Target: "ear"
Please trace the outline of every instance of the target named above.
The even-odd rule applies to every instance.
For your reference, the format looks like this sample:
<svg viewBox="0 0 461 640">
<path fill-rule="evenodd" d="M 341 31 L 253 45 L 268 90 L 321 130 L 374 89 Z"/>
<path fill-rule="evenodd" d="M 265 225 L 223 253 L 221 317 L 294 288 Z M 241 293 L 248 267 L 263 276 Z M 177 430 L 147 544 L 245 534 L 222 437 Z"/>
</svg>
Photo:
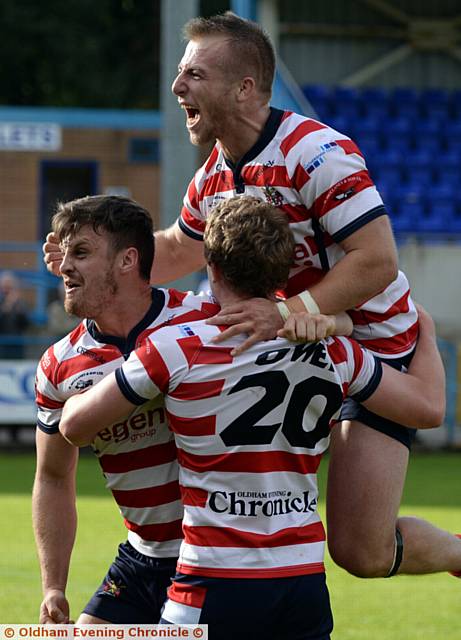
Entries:
<svg viewBox="0 0 461 640">
<path fill-rule="evenodd" d="M 254 78 L 250 76 L 247 76 L 242 79 L 239 84 L 237 92 L 237 102 L 243 102 L 249 99 L 253 94 L 256 88 L 256 84 Z"/>
<path fill-rule="evenodd" d="M 138 269 L 139 260 L 139 256 L 137 248 L 132 247 L 128 247 L 130 248 L 123 249 L 120 253 L 117 260 L 120 271 L 123 274 L 127 274 L 133 271 Z"/>
<path fill-rule="evenodd" d="M 222 278 L 222 276 L 221 271 L 217 265 L 211 262 L 207 262 L 207 273 L 210 284 L 214 283 L 215 284 L 220 282 Z"/>
</svg>

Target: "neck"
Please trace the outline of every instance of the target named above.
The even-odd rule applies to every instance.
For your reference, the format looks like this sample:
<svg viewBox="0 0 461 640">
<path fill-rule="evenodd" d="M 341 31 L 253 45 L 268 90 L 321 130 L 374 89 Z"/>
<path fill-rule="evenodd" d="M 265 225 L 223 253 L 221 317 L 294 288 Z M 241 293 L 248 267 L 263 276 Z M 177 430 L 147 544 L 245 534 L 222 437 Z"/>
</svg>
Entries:
<svg viewBox="0 0 461 640">
<path fill-rule="evenodd" d="M 223 150 L 225 157 L 229 159 L 235 164 L 256 144 L 265 126 L 270 114 L 270 106 L 267 104 L 255 108 L 254 112 L 248 111 L 249 112 L 239 114 L 232 128 L 226 128 L 226 133 L 221 136 L 217 140 Z"/>
<path fill-rule="evenodd" d="M 108 308 L 94 320 L 100 333 L 117 337 L 126 338 L 132 329 L 141 321 L 148 311 L 152 303 L 152 290 L 149 284 L 144 282 L 136 286 L 131 286 L 117 292 Z"/>
</svg>

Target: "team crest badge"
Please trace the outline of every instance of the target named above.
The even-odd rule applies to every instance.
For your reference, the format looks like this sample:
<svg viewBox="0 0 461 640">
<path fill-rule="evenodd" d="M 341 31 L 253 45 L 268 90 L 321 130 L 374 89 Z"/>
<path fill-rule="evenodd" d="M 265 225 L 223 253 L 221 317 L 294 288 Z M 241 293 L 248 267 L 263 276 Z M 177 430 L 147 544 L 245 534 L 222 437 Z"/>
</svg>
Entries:
<svg viewBox="0 0 461 640">
<path fill-rule="evenodd" d="M 283 205 L 284 200 L 282 194 L 272 187 L 266 186 L 264 189 L 265 196 L 268 203 L 274 206 L 279 207 Z"/>
<path fill-rule="evenodd" d="M 127 587 L 121 584 L 117 584 L 114 580 L 110 579 L 105 581 L 101 591 L 99 593 L 102 595 L 107 595 L 115 598 L 120 597 L 122 590 Z"/>
</svg>

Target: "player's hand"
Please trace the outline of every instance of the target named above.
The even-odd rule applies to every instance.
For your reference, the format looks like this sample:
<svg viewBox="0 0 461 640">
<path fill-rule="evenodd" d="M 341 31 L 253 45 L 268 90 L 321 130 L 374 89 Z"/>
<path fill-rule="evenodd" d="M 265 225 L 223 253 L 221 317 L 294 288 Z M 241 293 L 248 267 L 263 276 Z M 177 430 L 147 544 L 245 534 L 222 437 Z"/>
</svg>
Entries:
<svg viewBox="0 0 461 640">
<path fill-rule="evenodd" d="M 223 307 L 217 315 L 207 320 L 207 324 L 220 325 L 232 325 L 219 335 L 213 339 L 213 343 L 219 343 L 239 334 L 245 333 L 250 336 L 231 352 L 232 357 L 238 355 L 257 342 L 275 338 L 278 330 L 283 327 L 283 322 L 275 302 L 261 298 L 254 298 Z"/>
<path fill-rule="evenodd" d="M 331 335 L 335 335 L 336 327 L 336 320 L 335 316 L 319 314 L 311 314 L 307 312 L 297 312 L 291 314 L 286 321 L 284 327 L 277 332 L 277 336 L 296 342 L 316 342 Z"/>
<path fill-rule="evenodd" d="M 59 244 L 57 236 L 52 232 L 46 236 L 46 242 L 43 244 L 42 249 L 44 255 L 43 258 L 48 271 L 57 276 L 61 275 L 60 267 L 63 257 Z"/>
<path fill-rule="evenodd" d="M 63 591 L 56 589 L 51 589 L 46 592 L 40 607 L 39 624 L 73 624 L 69 617 L 69 604 Z"/>
<path fill-rule="evenodd" d="M 435 340 L 436 334 L 436 330 L 434 322 L 432 318 L 428 312 L 419 304 L 415 303 L 416 308 L 418 312 L 419 328 L 419 332 L 424 335 L 433 337 Z"/>
</svg>

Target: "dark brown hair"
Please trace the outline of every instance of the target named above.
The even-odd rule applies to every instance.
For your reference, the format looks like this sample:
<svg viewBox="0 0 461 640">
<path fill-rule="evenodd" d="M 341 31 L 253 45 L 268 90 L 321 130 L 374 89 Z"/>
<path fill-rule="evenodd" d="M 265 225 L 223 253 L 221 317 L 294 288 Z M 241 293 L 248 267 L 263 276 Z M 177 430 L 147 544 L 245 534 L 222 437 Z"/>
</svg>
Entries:
<svg viewBox="0 0 461 640">
<path fill-rule="evenodd" d="M 154 255 L 153 223 L 149 212 L 136 202 L 126 197 L 116 196 L 97 195 L 88 196 L 64 203 L 58 203 L 55 214 L 52 220 L 52 228 L 60 241 L 68 237 L 73 237 L 83 226 L 90 225 L 96 233 L 103 231 L 109 235 L 111 246 L 114 252 L 130 247 L 134 247 L 138 250 L 140 276 L 149 282 Z"/>
</svg>

